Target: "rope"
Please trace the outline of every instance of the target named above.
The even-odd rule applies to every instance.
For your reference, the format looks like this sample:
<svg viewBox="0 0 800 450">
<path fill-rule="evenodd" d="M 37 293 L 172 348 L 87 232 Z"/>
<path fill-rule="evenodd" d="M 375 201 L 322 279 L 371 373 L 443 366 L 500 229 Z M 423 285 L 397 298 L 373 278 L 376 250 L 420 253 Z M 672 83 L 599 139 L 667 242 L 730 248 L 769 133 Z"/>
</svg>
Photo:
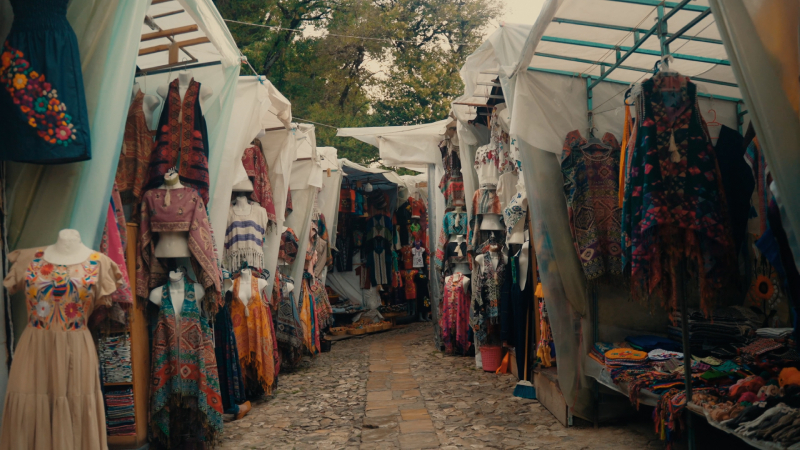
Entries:
<svg viewBox="0 0 800 450">
<path fill-rule="evenodd" d="M 308 122 L 313 124 L 322 126 L 334 129 L 338 131 L 338 127 L 333 126 L 304 119 L 296 117 L 291 118 L 294 120 L 299 120 L 304 122 Z"/>
</svg>

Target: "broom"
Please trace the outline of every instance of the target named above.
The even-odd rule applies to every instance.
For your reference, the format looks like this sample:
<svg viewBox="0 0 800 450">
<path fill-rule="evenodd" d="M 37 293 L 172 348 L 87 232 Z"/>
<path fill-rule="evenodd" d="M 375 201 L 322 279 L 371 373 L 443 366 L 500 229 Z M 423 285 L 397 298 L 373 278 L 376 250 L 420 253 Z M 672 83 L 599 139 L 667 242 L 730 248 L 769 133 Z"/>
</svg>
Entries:
<svg viewBox="0 0 800 450">
<path fill-rule="evenodd" d="M 524 378 L 518 382 L 512 394 L 516 397 L 528 399 L 536 399 L 536 392 L 534 386 L 527 380 L 528 362 L 528 355 L 529 353 L 528 344 L 530 340 L 528 335 L 529 331 L 530 313 L 529 311 L 526 315 L 526 332 L 525 336 L 526 340 L 525 347 L 525 357 Z"/>
</svg>

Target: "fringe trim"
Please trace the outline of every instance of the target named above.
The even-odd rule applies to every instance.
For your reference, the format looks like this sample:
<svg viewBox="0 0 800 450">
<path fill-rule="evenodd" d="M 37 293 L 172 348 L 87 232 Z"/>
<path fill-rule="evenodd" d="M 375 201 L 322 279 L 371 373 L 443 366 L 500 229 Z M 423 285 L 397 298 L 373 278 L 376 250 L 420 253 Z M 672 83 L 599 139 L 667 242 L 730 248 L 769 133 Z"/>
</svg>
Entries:
<svg viewBox="0 0 800 450">
<path fill-rule="evenodd" d="M 241 248 L 243 249 L 230 250 L 224 255 L 225 267 L 227 270 L 234 271 L 238 271 L 241 267 L 242 262 L 246 262 L 250 267 L 263 268 L 263 252 L 261 249 L 251 248 Z"/>
</svg>

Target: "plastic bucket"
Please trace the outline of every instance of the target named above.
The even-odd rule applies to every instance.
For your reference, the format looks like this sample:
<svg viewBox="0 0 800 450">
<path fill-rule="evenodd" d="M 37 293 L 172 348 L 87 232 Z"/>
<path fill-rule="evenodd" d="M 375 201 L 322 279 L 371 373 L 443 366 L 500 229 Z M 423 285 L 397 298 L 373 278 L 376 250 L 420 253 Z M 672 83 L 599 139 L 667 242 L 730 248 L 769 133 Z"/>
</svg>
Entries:
<svg viewBox="0 0 800 450">
<path fill-rule="evenodd" d="M 502 357 L 502 347 L 498 346 L 481 346 L 480 349 L 483 370 L 487 372 L 495 372 L 499 367 L 501 363 Z"/>
</svg>

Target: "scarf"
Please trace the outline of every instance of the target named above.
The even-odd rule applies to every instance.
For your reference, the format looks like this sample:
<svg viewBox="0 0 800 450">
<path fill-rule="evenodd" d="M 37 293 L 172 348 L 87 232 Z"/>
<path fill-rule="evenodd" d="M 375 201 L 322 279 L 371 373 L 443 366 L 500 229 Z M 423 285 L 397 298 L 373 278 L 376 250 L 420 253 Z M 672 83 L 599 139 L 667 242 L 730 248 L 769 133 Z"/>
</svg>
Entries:
<svg viewBox="0 0 800 450">
<path fill-rule="evenodd" d="M 215 355 L 212 351 L 212 331 L 206 319 L 200 312 L 196 303 L 193 283 L 184 281 L 185 298 L 180 316 L 180 323 L 178 327 L 168 285 L 162 287 L 162 302 L 152 342 L 151 424 L 150 431 L 152 437 L 166 447 L 180 447 L 184 434 L 189 434 L 213 445 L 222 431 L 222 417 L 223 409 Z"/>
<path fill-rule="evenodd" d="M 145 94 L 140 90 L 133 99 L 129 108 L 124 134 L 123 143 L 115 179 L 115 183 L 119 189 L 126 204 L 137 204 L 140 200 L 147 180 L 148 168 L 153 147 L 153 133 L 149 130 L 143 107 L 143 101 Z"/>
<path fill-rule="evenodd" d="M 225 412 L 228 413 L 233 407 L 246 401 L 242 371 L 239 360 L 239 354 L 230 310 L 231 306 L 232 296 L 230 292 L 226 296 L 226 302 L 216 315 L 214 325 L 215 356 L 217 360 L 223 406 Z"/>
<path fill-rule="evenodd" d="M 250 288 L 251 292 L 250 300 L 246 306 L 239 297 L 239 293 L 242 277 L 236 278 L 233 282 L 233 300 L 231 304 L 231 313 L 237 345 L 239 352 L 239 361 L 243 368 L 252 369 L 248 372 L 255 372 L 257 382 L 267 395 L 271 394 L 275 376 L 275 362 L 273 354 L 273 336 L 268 322 L 270 318 L 265 303 L 262 299 L 258 286 L 258 277 L 251 276 Z"/>
<path fill-rule="evenodd" d="M 254 145 L 246 149 L 242 157 L 242 162 L 249 179 L 253 184 L 254 189 L 251 195 L 252 200 L 261 205 L 266 210 L 270 222 L 276 223 L 276 214 L 271 184 L 269 177 L 269 167 L 262 151 L 259 147 Z"/>
<path fill-rule="evenodd" d="M 153 189 L 163 184 L 165 175 L 169 169 L 177 166 L 181 183 L 196 188 L 206 206 L 209 200 L 209 177 L 208 164 L 209 146 L 206 125 L 199 99 L 200 83 L 192 79 L 182 101 L 180 94 L 178 77 L 169 84 L 168 94 L 159 121 L 156 138 L 156 146 L 150 157 L 146 189 Z"/>
</svg>

